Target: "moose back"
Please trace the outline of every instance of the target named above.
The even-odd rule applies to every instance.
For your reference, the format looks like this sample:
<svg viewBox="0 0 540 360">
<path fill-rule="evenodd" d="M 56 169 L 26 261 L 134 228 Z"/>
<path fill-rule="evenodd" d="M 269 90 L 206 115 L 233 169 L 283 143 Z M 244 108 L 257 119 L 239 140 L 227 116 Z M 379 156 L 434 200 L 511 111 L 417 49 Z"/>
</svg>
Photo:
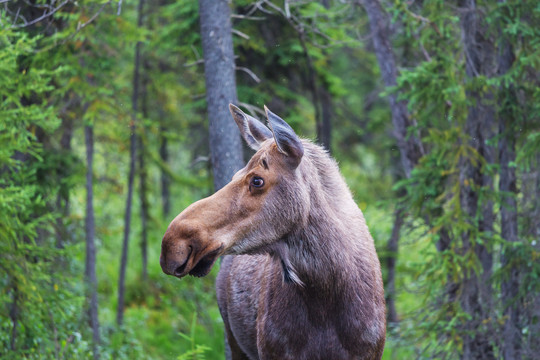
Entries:
<svg viewBox="0 0 540 360">
<path fill-rule="evenodd" d="M 171 222 L 163 238 L 160 263 L 164 273 L 181 278 L 187 274 L 199 277 L 207 275 L 218 257 L 225 254 L 217 280 L 217 297 L 233 359 L 381 359 L 385 341 L 385 304 L 381 272 L 373 241 L 361 211 L 357 206 L 334 161 L 321 147 L 298 137 L 287 123 L 265 107 L 269 128 L 231 104 L 230 111 L 244 139 L 256 152 L 245 167 L 236 173 L 230 183 L 213 195 L 192 204 Z"/>
</svg>

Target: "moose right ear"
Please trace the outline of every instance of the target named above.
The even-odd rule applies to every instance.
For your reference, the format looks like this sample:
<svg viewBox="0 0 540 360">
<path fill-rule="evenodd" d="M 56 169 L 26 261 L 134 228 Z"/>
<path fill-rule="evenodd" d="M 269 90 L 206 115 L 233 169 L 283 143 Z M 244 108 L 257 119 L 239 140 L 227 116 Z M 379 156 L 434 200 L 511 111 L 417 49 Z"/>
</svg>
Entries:
<svg viewBox="0 0 540 360">
<path fill-rule="evenodd" d="M 301 141 L 289 124 L 288 124 L 278 116 L 270 111 L 265 105 L 264 108 L 267 116 L 269 125 L 273 133 L 274 138 L 279 151 L 280 152 L 288 157 L 291 165 L 295 168 L 299 165 L 304 154 L 304 149 Z"/>
<path fill-rule="evenodd" d="M 229 104 L 229 108 L 232 115 L 239 129 L 242 136 L 248 145 L 254 150 L 258 150 L 262 142 L 273 137 L 272 133 L 263 123 L 241 111 L 239 108 L 232 104 Z"/>
</svg>

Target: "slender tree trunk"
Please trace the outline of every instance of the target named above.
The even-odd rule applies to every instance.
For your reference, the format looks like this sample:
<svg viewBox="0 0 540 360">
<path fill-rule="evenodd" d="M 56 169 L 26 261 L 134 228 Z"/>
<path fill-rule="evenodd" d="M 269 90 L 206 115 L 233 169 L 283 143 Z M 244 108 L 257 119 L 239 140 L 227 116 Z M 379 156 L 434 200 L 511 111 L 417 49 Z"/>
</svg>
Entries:
<svg viewBox="0 0 540 360">
<path fill-rule="evenodd" d="M 540 151 L 536 156 L 530 170 L 521 174 L 521 192 L 523 195 L 520 204 L 520 208 L 524 209 L 525 216 L 529 216 L 529 222 L 524 228 L 524 233 L 536 239 L 536 243 L 531 244 L 536 252 L 540 253 L 540 222 Z M 519 312 L 518 317 L 529 319 L 527 323 L 528 329 L 528 335 L 526 343 L 521 345 L 521 352 L 524 358 L 532 359 L 540 353 L 540 340 L 538 336 L 540 333 L 540 321 L 530 321 L 530 319 L 540 319 L 540 294 L 537 287 L 536 291 L 528 294 L 527 298 L 531 300 L 526 308 Z M 524 177 L 528 177 L 527 181 Z"/>
<path fill-rule="evenodd" d="M 125 222 L 120 269 L 119 274 L 118 297 L 118 304 L 116 320 L 119 326 L 123 325 L 125 285 L 125 277 L 128 255 L 130 228 L 132 203 L 133 185 L 135 172 L 136 146 L 137 139 L 136 134 L 136 119 L 138 108 L 139 86 L 139 79 L 141 51 L 142 42 L 137 42 L 135 50 L 135 61 L 133 81 L 132 108 L 132 120 L 130 126 L 130 160 L 128 180 L 128 192 L 126 201 Z M 138 7 L 138 27 L 142 27 L 142 12 L 144 5 L 144 0 L 139 0 Z"/>
<path fill-rule="evenodd" d="M 502 193 L 505 194 L 500 208 L 501 214 L 501 235 L 503 239 L 510 243 L 515 243 L 519 241 L 518 237 L 517 216 L 517 207 L 515 197 L 517 193 L 515 169 L 511 164 L 515 159 L 515 142 L 514 133 L 512 129 L 512 119 L 501 119 L 499 124 L 500 128 L 500 164 L 501 162 L 499 186 Z M 503 348 L 502 350 L 504 359 L 521 359 L 521 332 L 519 324 L 520 316 L 520 304 L 514 301 L 516 294 L 518 294 L 520 285 L 519 276 L 519 270 L 518 266 L 509 266 L 509 274 L 501 284 L 502 300 L 504 309 L 505 322 L 503 328 Z M 512 259 L 512 252 L 509 245 L 504 251 L 501 257 L 501 267 L 507 267 Z"/>
<path fill-rule="evenodd" d="M 332 105 L 332 98 L 329 92 L 325 89 L 321 87 L 320 89 L 322 110 L 322 120 L 320 138 L 321 143 L 328 152 L 331 152 L 331 135 Z"/>
<path fill-rule="evenodd" d="M 492 292 L 490 281 L 492 273 L 493 257 L 492 252 L 486 241 L 480 242 L 479 236 L 484 235 L 487 239 L 493 232 L 493 205 L 491 201 L 480 199 L 478 189 L 481 187 L 485 189 L 492 189 L 492 177 L 485 174 L 486 170 L 482 171 L 480 163 L 463 158 L 460 168 L 461 195 L 460 195 L 461 207 L 470 220 L 472 226 L 477 229 L 478 233 L 466 232 L 462 235 L 463 245 L 462 254 L 473 251 L 480 262 L 482 270 L 478 275 L 472 268 L 467 271 L 461 287 L 460 302 L 463 310 L 471 316 L 470 320 L 465 325 L 465 331 L 463 353 L 463 359 L 494 359 L 493 349 L 490 344 L 489 335 L 481 325 L 492 316 Z M 486 144 L 491 135 L 489 131 L 493 125 L 493 109 L 489 109 L 484 106 L 479 105 L 470 108 L 465 132 L 471 137 L 470 145 L 491 165 L 494 161 L 492 151 Z M 472 99 L 475 94 L 469 94 Z M 477 97 L 479 102 L 484 101 Z M 478 223 L 474 224 L 477 217 Z"/>
<path fill-rule="evenodd" d="M 140 200 L 141 230 L 141 245 L 142 267 L 142 277 L 143 281 L 147 281 L 147 266 L 148 262 L 147 249 L 147 237 L 149 213 L 149 207 L 147 185 L 147 170 L 145 162 L 145 154 L 144 137 L 146 132 L 146 128 L 143 122 L 140 127 L 139 146 L 139 175 L 140 187 L 139 196 Z M 143 56 L 143 69 L 141 89 L 141 110 L 143 119 L 148 119 L 148 98 L 147 94 L 148 86 L 148 65 Z"/>
<path fill-rule="evenodd" d="M 369 19 L 371 35 L 382 78 L 384 85 L 388 87 L 397 85 L 398 72 L 390 41 L 390 31 L 387 16 L 378 0 L 358 0 L 358 2 L 365 10 Z M 406 101 L 398 101 L 396 94 L 390 94 L 388 98 L 390 103 L 394 133 L 400 153 L 402 166 L 406 177 L 410 177 L 411 171 L 423 155 L 423 149 L 420 140 L 414 135 L 409 136 L 408 130 L 415 122 L 409 118 Z M 388 308 L 388 322 L 397 322 L 397 313 L 395 307 L 395 265 L 401 228 L 403 224 L 404 216 L 402 209 L 397 209 L 395 216 L 395 222 L 391 237 L 388 243 L 388 249 L 390 254 L 388 258 L 387 300 Z M 447 239 L 443 234 L 447 234 L 444 228 L 441 232 L 441 239 Z"/>
<path fill-rule="evenodd" d="M 316 72 L 310 55 L 306 43 L 305 38 L 305 34 L 304 29 L 300 28 L 296 28 L 299 40 L 303 50 L 306 61 L 307 67 L 307 71 L 306 78 L 308 87 L 312 95 L 312 100 L 315 111 L 315 118 L 317 138 L 317 142 L 323 143 L 322 137 L 323 127 L 321 116 L 321 105 L 319 91 L 317 84 L 316 77 Z"/>
<path fill-rule="evenodd" d="M 323 86 L 321 86 L 319 92 L 321 100 L 321 120 L 320 133 L 318 133 L 318 138 L 325 149 L 331 154 L 331 135 L 332 105 L 332 97 L 329 91 Z M 330 0 L 321 0 L 321 4 L 326 8 L 324 9 L 329 9 L 330 5 Z M 322 54 L 326 55 L 326 51 L 324 49 Z"/>
<path fill-rule="evenodd" d="M 215 189 L 220 189 L 228 183 L 237 170 L 243 166 L 241 142 L 239 132 L 229 112 L 228 104 L 237 102 L 234 55 L 232 39 L 229 3 L 227 0 L 199 0 L 199 6 L 201 33 L 205 65 L 206 97 L 207 101 L 209 121 L 210 147 Z"/>
<path fill-rule="evenodd" d="M 69 208 L 70 198 L 69 190 L 64 186 L 62 186 L 57 196 L 56 204 L 56 208 L 60 211 L 61 215 L 56 220 L 56 246 L 59 248 L 63 248 L 64 244 L 68 239 L 68 233 L 65 220 L 69 217 Z M 69 115 L 65 115 L 61 123 L 62 133 L 60 141 L 60 148 L 63 153 L 67 154 L 71 152 L 71 142 L 73 134 L 73 120 Z"/>
<path fill-rule="evenodd" d="M 482 274 L 477 274 L 472 268 L 467 271 L 461 287 L 460 303 L 463 310 L 470 315 L 470 320 L 464 324 L 463 348 L 462 359 L 491 359 L 495 358 L 488 334 L 483 325 L 485 320 L 492 316 L 491 309 L 492 292 L 489 281 L 492 271 L 492 252 L 479 237 L 483 234 L 488 236 L 493 230 L 493 204 L 489 201 L 480 199 L 478 188 L 492 189 L 492 178 L 479 162 L 467 157 L 461 158 L 460 175 L 461 190 L 460 197 L 462 210 L 467 216 L 473 228 L 478 230 L 478 234 L 468 231 L 462 235 L 463 253 L 473 251 L 480 261 L 482 268 Z M 484 25 L 477 8 L 475 0 L 464 0 L 461 5 L 465 9 L 461 18 L 462 38 L 465 55 L 467 78 L 472 79 L 480 75 L 492 76 L 494 67 L 492 46 L 486 38 Z M 493 137 L 492 129 L 494 125 L 494 110 L 491 105 L 493 98 L 492 94 L 468 90 L 467 96 L 476 101 L 469 108 L 465 130 L 470 139 L 469 143 L 488 164 L 494 163 L 493 149 L 488 145 L 488 141 Z"/>
<path fill-rule="evenodd" d="M 100 338 L 99 329 L 98 308 L 97 287 L 96 264 L 95 231 L 95 227 L 93 201 L 93 156 L 94 150 L 93 127 L 87 124 L 84 129 L 85 137 L 87 166 L 86 181 L 86 216 L 85 221 L 86 247 L 85 277 L 87 285 L 87 293 L 89 297 L 89 318 L 93 336 L 92 348 L 94 359 L 99 359 L 99 348 Z"/>
<path fill-rule="evenodd" d="M 141 227 L 141 245 L 142 267 L 142 278 L 145 282 L 147 279 L 147 225 L 149 216 L 148 212 L 149 206 L 147 194 L 147 172 L 145 163 L 144 146 L 142 137 L 139 137 L 139 171 L 140 189 L 139 193 L 140 203 Z"/>
<path fill-rule="evenodd" d="M 360 4 L 364 7 L 369 19 L 372 40 L 375 52 L 381 72 L 381 76 L 386 87 L 396 86 L 398 73 L 394 55 L 390 42 L 390 35 L 389 24 L 387 16 L 378 0 L 358 0 Z M 418 162 L 424 151 L 420 140 L 414 135 L 408 135 L 408 129 L 415 124 L 409 116 L 406 102 L 397 100 L 397 94 L 393 93 L 388 96 L 392 114 L 392 120 L 394 128 L 394 133 L 401 155 L 401 159 L 406 176 L 410 178 L 410 173 L 412 169 Z"/>
<path fill-rule="evenodd" d="M 209 121 L 209 134 L 211 158 L 214 181 L 214 187 L 216 191 L 225 186 L 231 179 L 235 172 L 243 166 L 243 156 L 240 135 L 236 125 L 230 116 L 228 104 L 237 102 L 234 55 L 229 3 L 227 0 L 199 0 L 199 7 L 201 34 L 205 68 L 206 95 Z M 231 359 L 230 347 L 225 336 L 225 351 L 226 359 Z"/>
<path fill-rule="evenodd" d="M 384 85 L 388 87 L 396 86 L 398 73 L 395 60 L 390 41 L 390 34 L 387 16 L 383 9 L 379 0 L 357 0 L 358 3 L 363 6 L 369 19 L 372 40 Z M 392 120 L 394 129 L 394 133 L 400 153 L 401 160 L 405 175 L 408 179 L 412 170 L 424 153 L 423 145 L 418 137 L 414 134 L 407 134 L 410 127 L 415 125 L 414 119 L 410 119 L 407 109 L 407 105 L 406 101 L 398 101 L 397 94 L 393 93 L 388 96 L 392 114 Z M 450 246 L 451 238 L 447 229 L 443 228 L 439 230 L 440 240 L 437 242 L 436 246 L 439 251 L 444 251 Z M 426 223 L 430 222 L 428 217 Z"/>
<path fill-rule="evenodd" d="M 500 168 L 499 188 L 503 196 L 500 209 L 501 219 L 501 237 L 511 245 L 519 241 L 518 235 L 517 206 L 516 198 L 517 192 L 515 167 L 511 165 L 516 160 L 515 141 L 515 120 L 512 114 L 512 110 L 508 108 L 517 103 L 514 93 L 514 89 L 511 85 L 508 89 L 500 88 L 500 99 L 501 109 L 499 119 L 499 146 Z M 522 355 L 520 320 L 520 312 L 521 304 L 513 300 L 519 292 L 520 283 L 519 266 L 508 266 L 512 260 L 512 251 L 511 246 L 507 246 L 501 256 L 501 266 L 509 268 L 508 277 L 504 279 L 501 285 L 501 293 L 505 319 L 503 330 L 502 354 L 505 359 L 520 359 Z M 503 38 L 500 45 L 498 60 L 499 75 L 504 75 L 511 67 L 514 61 L 513 47 Z"/>
<path fill-rule="evenodd" d="M 166 219 L 170 212 L 170 179 L 167 173 L 163 170 L 161 170 L 161 190 L 162 206 L 163 215 Z M 162 160 L 164 164 L 168 164 L 169 157 L 168 148 L 168 142 L 167 137 L 163 135 L 169 130 L 164 126 L 160 126 L 160 144 L 159 153 Z"/>
<path fill-rule="evenodd" d="M 124 229 L 121 259 L 119 274 L 118 297 L 118 304 L 116 321 L 118 325 L 122 325 L 123 321 L 124 306 L 125 278 L 129 244 L 130 228 L 131 218 L 132 202 L 133 186 L 135 169 L 136 147 L 136 133 L 135 120 L 133 117 L 130 127 L 131 134 L 130 139 L 130 160 L 128 180 L 128 189 L 124 222 Z"/>
<path fill-rule="evenodd" d="M 386 302 L 388 310 L 387 318 L 389 323 L 398 323 L 398 318 L 395 303 L 396 290 L 395 289 L 396 263 L 399 246 L 400 231 L 404 222 L 404 212 L 402 208 L 398 207 L 395 212 L 395 217 L 391 237 L 388 242 L 387 247 L 388 254 L 387 259 L 387 273 L 388 271 L 386 290 Z"/>
</svg>

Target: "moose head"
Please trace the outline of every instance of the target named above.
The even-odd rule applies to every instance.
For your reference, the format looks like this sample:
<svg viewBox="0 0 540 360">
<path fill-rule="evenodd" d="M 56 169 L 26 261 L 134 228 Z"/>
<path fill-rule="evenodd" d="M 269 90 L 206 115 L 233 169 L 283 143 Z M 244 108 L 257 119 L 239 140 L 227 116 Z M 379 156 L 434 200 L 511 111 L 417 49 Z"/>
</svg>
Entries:
<svg viewBox="0 0 540 360">
<path fill-rule="evenodd" d="M 231 182 L 213 195 L 192 204 L 177 216 L 170 224 L 163 238 L 160 262 L 163 272 L 180 278 L 188 274 L 198 277 L 207 275 L 218 257 L 224 254 L 254 254 L 270 251 L 275 243 L 295 227 L 306 221 L 310 199 L 308 187 L 302 185 L 306 180 L 297 169 L 301 163 L 304 153 L 303 143 L 287 123 L 265 107 L 269 128 L 256 119 L 244 113 L 238 107 L 229 104 L 230 111 L 244 139 L 256 152 L 245 167 L 234 175 Z"/>
</svg>

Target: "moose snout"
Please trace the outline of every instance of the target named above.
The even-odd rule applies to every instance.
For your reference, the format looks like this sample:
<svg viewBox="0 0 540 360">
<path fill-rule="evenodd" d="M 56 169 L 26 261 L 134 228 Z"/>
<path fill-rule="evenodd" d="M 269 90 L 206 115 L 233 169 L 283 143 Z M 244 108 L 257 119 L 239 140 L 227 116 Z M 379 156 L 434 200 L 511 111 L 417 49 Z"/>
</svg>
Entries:
<svg viewBox="0 0 540 360">
<path fill-rule="evenodd" d="M 171 222 L 163 238 L 161 248 L 160 264 L 164 273 L 175 276 L 179 278 L 189 275 L 198 276 L 204 276 L 209 272 L 217 257 L 221 254 L 223 247 L 221 244 L 212 242 L 207 227 L 201 221 L 186 220 L 187 214 L 181 214 Z"/>
<path fill-rule="evenodd" d="M 199 201 L 191 205 L 175 218 L 169 225 L 163 237 L 161 248 L 160 264 L 164 273 L 175 276 L 179 278 L 189 275 L 200 277 L 207 275 L 210 271 L 216 260 L 225 251 L 225 244 L 221 241 L 216 241 L 220 234 L 216 235 L 216 224 L 212 215 L 214 215 L 215 202 L 211 201 L 207 198 Z"/>
<path fill-rule="evenodd" d="M 186 275 L 188 268 L 188 264 L 193 251 L 193 247 L 191 245 L 179 243 L 173 244 L 169 244 L 164 240 L 162 243 L 162 251 L 160 257 L 160 264 L 162 269 L 164 273 L 178 277 Z"/>
</svg>

